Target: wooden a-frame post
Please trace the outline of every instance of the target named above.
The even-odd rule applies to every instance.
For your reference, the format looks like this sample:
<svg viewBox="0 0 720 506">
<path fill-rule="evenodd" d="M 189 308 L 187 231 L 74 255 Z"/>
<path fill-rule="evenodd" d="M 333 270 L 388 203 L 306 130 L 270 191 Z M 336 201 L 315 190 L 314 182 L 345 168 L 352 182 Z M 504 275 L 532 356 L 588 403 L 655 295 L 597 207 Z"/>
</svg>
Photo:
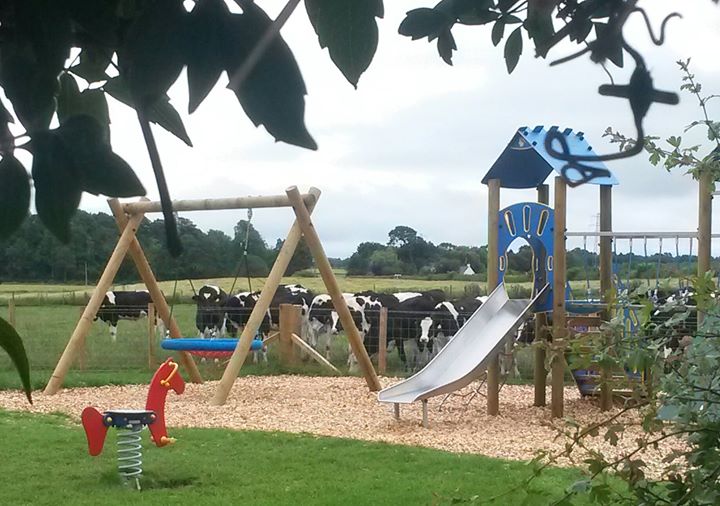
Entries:
<svg viewBox="0 0 720 506">
<path fill-rule="evenodd" d="M 169 329 L 172 337 L 180 337 L 180 333 L 176 323 L 170 317 L 170 311 L 136 237 L 138 227 L 144 216 L 143 212 L 136 212 L 128 218 L 122 211 L 120 205 L 115 198 L 108 202 L 115 215 L 121 234 L 114 250 L 111 255 L 91 297 L 82 314 L 65 349 L 58 362 L 44 391 L 48 395 L 53 395 L 60 389 L 71 365 L 83 348 L 86 337 L 90 330 L 95 317 L 102 303 L 106 293 L 110 288 L 126 254 L 130 251 L 140 274 L 147 287 L 159 314 Z M 190 356 L 184 353 L 181 359 L 192 381 L 197 382 L 202 382 L 202 378 L 195 364 Z"/>
<path fill-rule="evenodd" d="M 310 216 L 321 193 L 317 188 L 310 188 L 309 193 L 312 198 L 308 203 L 304 202 L 297 188 L 293 186 L 286 190 L 287 197 L 295 212 L 296 219 L 288 233 L 275 262 L 267 278 L 260 295 L 250 315 L 211 401 L 212 405 L 223 405 L 226 401 L 231 389 L 248 354 L 256 331 L 270 306 L 273 297 L 300 240 L 304 236 L 343 325 L 346 331 L 354 353 L 358 359 L 370 391 L 380 390 L 380 384 L 341 292 L 313 225 Z"/>
</svg>

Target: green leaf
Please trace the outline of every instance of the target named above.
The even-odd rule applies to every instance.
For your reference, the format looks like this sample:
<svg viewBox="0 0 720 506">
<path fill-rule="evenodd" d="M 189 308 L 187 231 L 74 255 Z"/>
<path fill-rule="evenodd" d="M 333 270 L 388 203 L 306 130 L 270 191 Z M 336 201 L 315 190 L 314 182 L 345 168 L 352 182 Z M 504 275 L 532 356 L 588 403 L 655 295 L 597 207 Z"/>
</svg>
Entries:
<svg viewBox="0 0 720 506">
<path fill-rule="evenodd" d="M 522 52 L 522 47 L 523 45 L 522 40 L 521 27 L 518 27 L 511 33 L 506 42 L 504 50 L 504 56 L 508 73 L 512 73 L 519 61 L 519 58 Z"/>
<path fill-rule="evenodd" d="M 111 62 L 110 57 L 113 51 L 100 47 L 87 46 L 80 52 L 78 64 L 70 68 L 71 72 L 91 83 L 105 81 L 108 79 L 106 71 Z"/>
<path fill-rule="evenodd" d="M 88 89 L 80 93 L 75 79 L 70 74 L 66 73 L 60 76 L 60 90 L 57 100 L 57 113 L 59 122 L 62 126 L 70 117 L 81 115 L 87 115 L 92 117 L 101 125 L 104 130 L 104 136 L 109 143 L 110 133 L 109 127 L 110 121 L 107 99 L 104 92 L 100 89 Z"/>
<path fill-rule="evenodd" d="M 84 40 L 89 38 L 105 47 L 116 47 L 118 43 L 118 29 L 119 19 L 117 15 L 119 0 L 64 0 L 63 4 L 66 5 L 71 18 L 76 24 L 76 30 L 78 37 Z"/>
<path fill-rule="evenodd" d="M 4 319 L 0 318 L 0 346 L 8 355 L 18 371 L 27 400 L 32 404 L 29 362 L 27 356 L 22 340 L 14 328 Z"/>
<path fill-rule="evenodd" d="M 0 239 L 6 239 L 18 229 L 28 214 L 30 202 L 30 184 L 28 175 L 22 164 L 13 155 L 5 155 L 0 162 Z"/>
<path fill-rule="evenodd" d="M 207 96 L 217 82 L 223 70 L 223 56 L 226 42 L 224 36 L 225 31 L 223 27 L 229 16 L 229 10 L 223 0 L 200 0 L 190 14 L 188 23 L 187 66 L 187 73 L 189 93 L 188 113 L 193 113 Z"/>
<path fill-rule="evenodd" d="M 491 33 L 491 38 L 492 42 L 495 47 L 499 44 L 502 39 L 504 34 L 505 24 L 504 18 L 500 18 L 493 26 Z"/>
<path fill-rule="evenodd" d="M 0 53 L 0 82 L 19 120 L 28 132 L 47 129 L 52 118 L 55 108 L 55 96 L 58 85 L 56 72 L 50 66 L 39 63 L 37 54 L 29 42 L 3 41 Z"/>
<path fill-rule="evenodd" d="M 82 180 L 80 174 L 63 142 L 58 138 L 55 132 L 49 131 L 42 131 L 33 134 L 29 148 L 33 155 L 32 172 L 35 190 L 35 203 L 39 218 L 45 225 L 61 242 L 66 243 L 70 241 L 70 220 L 76 211 L 79 204 L 82 192 Z"/>
<path fill-rule="evenodd" d="M 676 405 L 662 405 L 658 410 L 657 415 L 657 419 L 667 421 L 677 420 L 680 413 L 680 407 Z"/>
<path fill-rule="evenodd" d="M 575 482 L 570 486 L 568 491 L 574 494 L 587 493 L 591 488 L 591 481 L 588 479 L 582 479 Z"/>
<path fill-rule="evenodd" d="M 12 154 L 15 147 L 15 138 L 9 128 L 9 123 L 14 123 L 14 119 L 1 100 L 0 101 L 0 154 Z"/>
<path fill-rule="evenodd" d="M 427 8 L 417 8 L 407 12 L 406 16 L 400 25 L 398 31 L 400 35 L 411 37 L 411 41 L 426 37 L 431 41 L 438 37 L 443 30 L 451 27 L 454 21 L 454 19 L 446 13 L 437 9 Z"/>
<path fill-rule="evenodd" d="M 300 70 L 290 49 L 280 35 L 277 35 L 242 84 L 238 87 L 233 85 L 232 78 L 229 86 L 235 93 L 246 114 L 256 126 L 264 125 L 266 129 L 276 140 L 311 149 L 317 149 L 317 145 L 307 130 L 304 121 L 306 88 Z M 243 15 L 232 15 L 229 21 L 226 25 L 228 29 L 227 38 L 229 42 L 228 46 L 226 68 L 229 75 L 233 76 L 246 58 L 248 53 L 270 26 L 271 21 L 265 12 L 253 3 L 243 2 Z"/>
<path fill-rule="evenodd" d="M 331 59 L 349 82 L 356 87 L 359 79 L 362 74 L 369 66 L 374 56 L 378 43 L 378 29 L 375 17 L 383 18 L 383 0 L 305 0 L 305 5 L 309 18 L 318 37 L 321 48 L 328 48 Z"/>
<path fill-rule="evenodd" d="M 169 103 L 169 97 L 165 96 L 160 98 L 148 107 L 147 112 L 148 120 L 157 124 L 180 139 L 188 145 L 192 147 L 192 143 L 188 135 L 178 111 Z M 109 80 L 103 87 L 104 91 L 117 100 L 131 107 L 135 108 L 135 103 L 125 82 L 121 76 L 118 76 Z"/>
<path fill-rule="evenodd" d="M 129 27 L 122 46 L 118 51 L 118 59 L 122 74 L 127 80 L 131 95 L 139 105 L 146 106 L 163 97 L 172 84 L 176 81 L 183 67 L 187 12 L 180 0 L 155 0 L 145 4 L 142 11 Z"/>
<path fill-rule="evenodd" d="M 96 195 L 100 194 L 121 198 L 146 195 L 145 189 L 130 166 L 120 157 L 112 151 L 105 134 L 105 129 L 93 117 L 86 115 L 78 115 L 71 117 L 55 131 L 63 143 L 82 179 L 82 190 Z"/>
<path fill-rule="evenodd" d="M 557 2 L 542 2 L 534 1 L 528 3 L 527 17 L 524 23 L 524 26 L 528 33 L 528 37 L 534 41 L 537 55 L 545 58 L 550 47 L 549 44 L 552 39 L 555 32 L 553 25 L 553 11 Z"/>
<path fill-rule="evenodd" d="M 438 38 L 437 45 L 438 52 L 440 56 L 448 65 L 452 65 L 452 51 L 457 49 L 457 47 L 451 31 L 450 29 L 442 32 Z"/>
<path fill-rule="evenodd" d="M 508 11 L 517 4 L 520 0 L 498 0 L 497 5 L 498 9 L 503 12 L 507 12 Z"/>
</svg>

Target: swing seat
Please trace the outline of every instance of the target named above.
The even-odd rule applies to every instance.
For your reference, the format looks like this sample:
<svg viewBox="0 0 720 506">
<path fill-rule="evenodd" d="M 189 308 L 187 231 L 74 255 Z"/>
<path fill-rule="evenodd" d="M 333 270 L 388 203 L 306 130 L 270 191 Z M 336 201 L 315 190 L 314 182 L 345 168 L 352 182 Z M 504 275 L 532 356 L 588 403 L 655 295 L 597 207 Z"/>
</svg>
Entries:
<svg viewBox="0 0 720 506">
<path fill-rule="evenodd" d="M 185 351 L 194 355 L 206 358 L 224 358 L 230 356 L 236 348 L 238 343 L 239 339 L 235 338 L 222 338 L 212 339 L 190 338 L 176 338 L 174 339 L 162 339 L 161 346 L 163 349 L 177 351 Z M 251 344 L 250 351 L 256 351 L 261 349 L 264 342 L 260 339 L 254 339 Z"/>
</svg>

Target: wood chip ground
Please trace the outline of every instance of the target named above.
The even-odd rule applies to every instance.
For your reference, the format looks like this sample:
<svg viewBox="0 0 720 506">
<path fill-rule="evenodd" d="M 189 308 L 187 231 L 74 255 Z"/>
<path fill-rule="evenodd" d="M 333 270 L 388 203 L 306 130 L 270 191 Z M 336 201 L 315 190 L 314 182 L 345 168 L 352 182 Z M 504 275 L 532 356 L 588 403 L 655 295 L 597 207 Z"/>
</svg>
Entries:
<svg viewBox="0 0 720 506">
<path fill-rule="evenodd" d="M 442 396 L 429 400 L 429 428 L 423 428 L 421 404 L 401 405 L 401 421 L 394 420 L 392 405 L 378 403 L 376 394 L 369 392 L 362 378 L 348 377 L 268 376 L 248 376 L 237 379 L 226 404 L 218 407 L 209 403 L 218 383 L 212 381 L 202 385 L 188 384 L 182 396 L 169 395 L 166 416 L 169 427 L 212 427 L 242 430 L 283 431 L 428 447 L 459 453 L 471 453 L 516 460 L 530 460 L 541 450 L 556 452 L 562 450 L 567 440 L 557 436 L 565 421 L 551 419 L 549 407 L 533 407 L 533 387 L 505 385 L 500 394 L 500 416 L 487 416 L 484 396 L 477 395 L 471 399 L 475 384 L 447 398 L 441 408 Z M 0 408 L 41 413 L 63 412 L 78 420 L 83 408 L 91 404 L 101 409 L 142 409 L 147 391 L 147 385 L 63 389 L 56 396 L 45 396 L 39 391 L 34 393 L 34 406 L 29 406 L 23 394 L 15 391 L 0 391 Z M 603 419 L 609 414 L 601 413 L 594 401 L 582 399 L 574 387 L 565 389 L 565 415 L 583 424 Z M 635 438 L 642 432 L 632 417 L 626 417 L 624 421 L 632 425 L 615 448 L 600 437 L 591 438 L 591 445 L 613 455 L 636 448 Z M 662 454 L 681 442 L 669 441 L 657 451 L 643 456 L 656 469 Z M 584 455 L 578 452 L 572 459 L 560 462 L 566 465 L 581 463 Z M 398 378 L 380 378 L 384 387 L 395 383 Z"/>
</svg>

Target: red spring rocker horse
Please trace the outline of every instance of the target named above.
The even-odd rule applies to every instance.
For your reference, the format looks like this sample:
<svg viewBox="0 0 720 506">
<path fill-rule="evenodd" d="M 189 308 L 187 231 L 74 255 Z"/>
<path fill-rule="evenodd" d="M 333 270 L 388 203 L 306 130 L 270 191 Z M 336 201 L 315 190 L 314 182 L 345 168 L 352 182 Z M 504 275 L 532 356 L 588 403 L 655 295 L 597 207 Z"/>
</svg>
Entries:
<svg viewBox="0 0 720 506">
<path fill-rule="evenodd" d="M 185 383 L 178 370 L 179 366 L 172 358 L 168 358 L 156 371 L 150 383 L 145 410 L 110 410 L 102 412 L 93 407 L 88 407 L 83 410 L 81 418 L 88 442 L 88 449 L 91 456 L 97 456 L 102 452 L 108 429 L 112 426 L 122 430 L 118 433 L 118 467 L 120 475 L 128 480 L 134 478 L 136 486 L 140 489 L 139 479 L 142 474 L 141 438 L 139 434 L 145 425 L 149 427 L 152 441 L 160 448 L 176 441 L 168 436 L 165 421 L 165 405 L 168 392 L 171 388 L 178 394 L 183 394 L 185 387 Z"/>
</svg>

